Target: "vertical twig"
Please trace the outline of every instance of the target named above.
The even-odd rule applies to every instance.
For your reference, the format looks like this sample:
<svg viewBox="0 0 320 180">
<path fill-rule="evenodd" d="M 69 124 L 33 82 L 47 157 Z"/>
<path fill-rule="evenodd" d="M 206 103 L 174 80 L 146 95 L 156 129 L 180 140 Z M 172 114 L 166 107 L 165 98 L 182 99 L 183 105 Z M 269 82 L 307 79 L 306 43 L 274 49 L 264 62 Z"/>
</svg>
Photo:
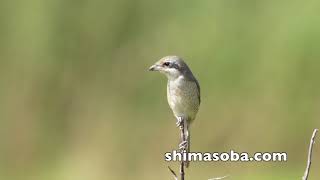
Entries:
<svg viewBox="0 0 320 180">
<path fill-rule="evenodd" d="M 176 120 L 178 120 L 177 124 L 179 125 L 181 140 L 181 142 L 179 145 L 180 152 L 182 156 L 182 158 L 180 164 L 180 180 L 185 180 L 185 163 L 183 159 L 183 153 L 185 153 L 185 148 L 181 148 L 180 150 L 180 146 L 182 142 L 183 143 L 186 142 L 185 131 L 185 126 L 187 122 L 186 122 L 185 118 L 181 117 L 177 117 L 178 119 Z M 175 180 L 178 180 L 178 177 L 176 173 L 168 166 L 169 171 L 171 172 Z M 182 119 L 179 119 L 180 118 Z"/>
<path fill-rule="evenodd" d="M 185 134 L 185 125 L 186 121 L 184 117 L 183 119 L 181 116 L 182 123 L 181 121 L 180 127 L 181 137 L 181 143 L 185 142 L 186 141 Z M 185 173 L 184 169 L 185 165 L 183 158 L 182 158 L 180 166 L 180 176 L 181 180 L 184 180 Z M 182 150 L 181 148 L 181 153 L 184 153 L 185 151 L 184 147 Z"/>
<path fill-rule="evenodd" d="M 303 178 L 302 176 L 302 180 L 307 180 L 309 175 L 311 165 L 311 161 L 312 157 L 313 146 L 315 142 L 315 138 L 318 131 L 318 129 L 315 129 L 313 132 L 310 142 L 308 156 L 307 165 Z"/>
</svg>

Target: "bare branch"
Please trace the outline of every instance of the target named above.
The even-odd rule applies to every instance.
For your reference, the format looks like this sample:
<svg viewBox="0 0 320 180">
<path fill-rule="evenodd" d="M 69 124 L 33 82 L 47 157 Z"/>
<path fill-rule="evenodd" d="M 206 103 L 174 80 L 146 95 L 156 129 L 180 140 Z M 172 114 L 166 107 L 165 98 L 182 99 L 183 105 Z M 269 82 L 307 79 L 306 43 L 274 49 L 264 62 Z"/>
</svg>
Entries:
<svg viewBox="0 0 320 180">
<path fill-rule="evenodd" d="M 225 178 L 229 177 L 229 175 L 225 175 L 227 176 L 213 178 L 207 180 L 221 180 Z"/>
<path fill-rule="evenodd" d="M 177 124 L 180 130 L 181 142 L 179 145 L 179 148 L 181 153 L 185 152 L 185 148 L 183 145 L 180 149 L 180 145 L 186 141 L 185 131 L 186 123 L 187 123 L 185 118 L 179 117 L 177 117 Z M 185 167 L 185 163 L 182 158 L 180 164 L 180 180 L 185 180 L 185 170 L 184 172 Z M 168 166 L 169 171 L 171 172 L 175 180 L 179 180 L 179 179 L 176 173 Z"/>
<path fill-rule="evenodd" d="M 313 132 L 310 142 L 308 156 L 307 166 L 303 177 L 302 176 L 302 180 L 307 180 L 309 175 L 311 165 L 311 161 L 312 157 L 313 146 L 315 142 L 315 138 L 318 131 L 318 129 L 315 129 Z"/>
<path fill-rule="evenodd" d="M 171 172 L 175 180 L 178 180 L 178 178 L 176 174 L 170 167 L 169 165 L 168 168 L 170 172 Z"/>
<path fill-rule="evenodd" d="M 182 122 L 180 125 L 181 138 L 181 142 L 185 142 L 186 141 L 185 132 L 186 119 L 185 118 L 181 118 Z M 185 174 L 184 167 L 185 167 L 185 163 L 182 158 L 180 166 L 180 176 L 181 180 L 182 180 L 186 179 L 184 178 Z M 186 149 L 181 149 L 181 152 L 184 152 L 185 150 Z"/>
</svg>

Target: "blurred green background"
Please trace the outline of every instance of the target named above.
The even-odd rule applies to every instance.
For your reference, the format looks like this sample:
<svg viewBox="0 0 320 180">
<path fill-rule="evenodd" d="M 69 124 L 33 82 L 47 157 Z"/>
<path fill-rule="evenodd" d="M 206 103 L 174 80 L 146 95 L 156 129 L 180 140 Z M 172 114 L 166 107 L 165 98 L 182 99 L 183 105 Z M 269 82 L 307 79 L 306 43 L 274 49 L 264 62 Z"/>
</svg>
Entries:
<svg viewBox="0 0 320 180">
<path fill-rule="evenodd" d="M 106 0 L 77 1 L 63 0 L 5 0 L 0 2 L 0 178 L 6 180 L 104 180 L 123 179 L 138 180 L 149 179 L 160 180 L 173 178 L 167 169 L 167 164 L 177 170 L 177 163 L 165 163 L 163 154 L 177 147 L 179 136 L 175 121 L 166 101 L 166 79 L 163 75 L 147 72 L 148 67 L 163 56 L 175 54 L 184 57 L 200 82 L 202 90 L 202 104 L 196 120 L 192 126 L 192 151 L 222 152 L 231 150 L 253 152 L 288 152 L 288 162 L 242 163 L 192 163 L 187 172 L 187 179 L 204 179 L 231 174 L 229 179 L 246 180 L 259 180 L 274 179 L 285 180 L 300 179 L 305 169 L 309 140 L 313 129 L 320 126 L 320 2 L 316 0 L 267 0 L 207 0 L 201 1 L 173 0 Z M 318 142 L 315 146 L 310 179 L 318 179 L 320 175 L 320 147 Z"/>
</svg>

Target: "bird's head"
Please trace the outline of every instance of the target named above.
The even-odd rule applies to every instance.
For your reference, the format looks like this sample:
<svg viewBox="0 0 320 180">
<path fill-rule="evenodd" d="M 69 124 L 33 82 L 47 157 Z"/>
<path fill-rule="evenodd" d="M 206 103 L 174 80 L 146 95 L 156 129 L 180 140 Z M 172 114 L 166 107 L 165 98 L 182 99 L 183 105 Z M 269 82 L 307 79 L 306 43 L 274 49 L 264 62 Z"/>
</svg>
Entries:
<svg viewBox="0 0 320 180">
<path fill-rule="evenodd" d="M 169 78 L 167 79 L 173 79 L 177 78 L 182 75 L 186 75 L 191 72 L 187 65 L 186 64 L 180 57 L 176 56 L 167 56 L 162 58 L 148 69 L 150 70 L 148 71 L 157 71 L 164 74 Z"/>
</svg>

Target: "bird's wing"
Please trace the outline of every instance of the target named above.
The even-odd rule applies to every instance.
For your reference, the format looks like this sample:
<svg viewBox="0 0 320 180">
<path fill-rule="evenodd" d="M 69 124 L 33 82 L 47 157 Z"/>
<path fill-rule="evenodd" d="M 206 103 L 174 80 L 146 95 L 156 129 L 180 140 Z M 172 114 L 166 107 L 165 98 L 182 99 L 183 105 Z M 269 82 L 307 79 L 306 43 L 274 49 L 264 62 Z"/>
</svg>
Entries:
<svg viewBox="0 0 320 180">
<path fill-rule="evenodd" d="M 201 102 L 200 90 L 200 86 L 198 81 L 194 78 L 197 88 L 197 97 L 198 95 L 199 105 Z"/>
</svg>

